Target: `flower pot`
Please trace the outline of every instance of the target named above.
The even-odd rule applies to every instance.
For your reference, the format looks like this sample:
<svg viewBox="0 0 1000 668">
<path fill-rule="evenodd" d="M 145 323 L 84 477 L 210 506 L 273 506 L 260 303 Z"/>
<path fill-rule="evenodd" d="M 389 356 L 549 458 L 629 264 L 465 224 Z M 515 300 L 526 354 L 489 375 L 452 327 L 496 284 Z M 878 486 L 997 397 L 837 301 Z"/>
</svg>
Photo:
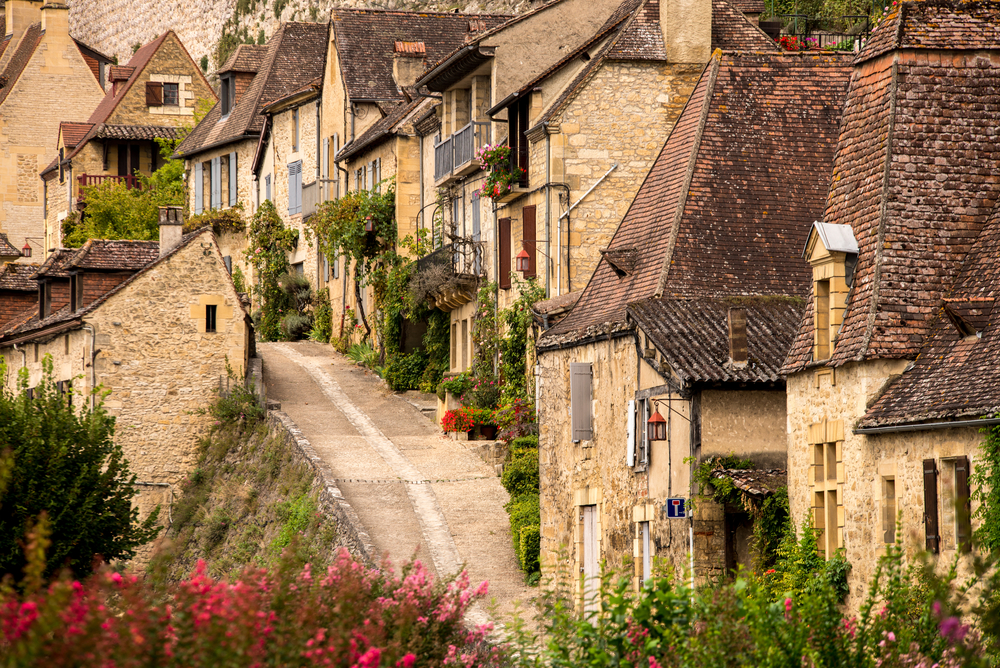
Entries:
<svg viewBox="0 0 1000 668">
<path fill-rule="evenodd" d="M 480 425 L 479 428 L 481 436 L 485 440 L 496 440 L 497 430 L 498 429 L 496 425 Z"/>
</svg>

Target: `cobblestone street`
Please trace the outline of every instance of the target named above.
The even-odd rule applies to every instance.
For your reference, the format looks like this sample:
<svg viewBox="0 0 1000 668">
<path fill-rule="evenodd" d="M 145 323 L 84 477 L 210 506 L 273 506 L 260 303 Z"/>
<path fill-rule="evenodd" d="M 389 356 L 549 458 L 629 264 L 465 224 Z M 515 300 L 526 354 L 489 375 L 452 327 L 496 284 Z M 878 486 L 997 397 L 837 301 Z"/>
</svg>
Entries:
<svg viewBox="0 0 1000 668">
<path fill-rule="evenodd" d="M 537 591 L 525 585 L 514 554 L 504 505 L 509 497 L 492 468 L 461 443 L 449 439 L 413 405 L 389 392 L 378 378 L 319 343 L 259 343 L 259 354 L 263 357 L 268 399 L 281 402 L 281 407 L 335 473 L 337 485 L 356 512 L 378 555 L 387 555 L 395 566 L 415 555 L 440 575 L 450 575 L 465 565 L 473 586 L 486 579 L 489 583 L 489 596 L 497 605 L 494 622 L 505 622 L 517 602 L 526 603 Z M 482 604 L 470 613 L 473 622 L 488 619 Z"/>
</svg>

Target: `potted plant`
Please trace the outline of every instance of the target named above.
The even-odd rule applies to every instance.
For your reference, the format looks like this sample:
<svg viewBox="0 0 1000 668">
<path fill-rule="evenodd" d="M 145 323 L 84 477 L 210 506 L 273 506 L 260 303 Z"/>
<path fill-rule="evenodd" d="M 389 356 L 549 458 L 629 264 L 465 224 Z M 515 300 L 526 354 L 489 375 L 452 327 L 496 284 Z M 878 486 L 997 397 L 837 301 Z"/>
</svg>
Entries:
<svg viewBox="0 0 1000 668">
<path fill-rule="evenodd" d="M 525 169 L 512 165 L 511 159 L 511 150 L 509 146 L 502 144 L 486 144 L 476 152 L 482 168 L 488 172 L 487 177 L 478 191 L 479 197 L 488 197 L 496 201 L 511 193 L 515 184 L 519 182 L 525 173 Z"/>
</svg>

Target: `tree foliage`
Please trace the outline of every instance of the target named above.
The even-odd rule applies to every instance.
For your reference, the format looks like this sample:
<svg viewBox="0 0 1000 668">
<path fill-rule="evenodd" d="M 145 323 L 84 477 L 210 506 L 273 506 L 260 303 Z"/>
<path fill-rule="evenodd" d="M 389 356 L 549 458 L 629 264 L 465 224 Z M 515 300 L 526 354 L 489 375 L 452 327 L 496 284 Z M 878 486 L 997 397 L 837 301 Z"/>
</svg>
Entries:
<svg viewBox="0 0 1000 668">
<path fill-rule="evenodd" d="M 107 560 L 132 558 L 137 548 L 153 539 L 158 532 L 156 511 L 140 523 L 137 510 L 132 506 L 135 479 L 119 445 L 114 444 L 114 419 L 99 405 L 92 410 L 81 406 L 82 396 L 61 393 L 54 382 L 51 356 L 43 359 L 44 377 L 29 397 L 26 371 L 20 371 L 16 394 L 6 389 L 7 370 L 0 358 L 0 449 L 10 458 L 0 469 L 0 504 L 0 574 L 20 575 L 27 563 L 20 542 L 46 512 L 50 544 L 45 563 L 46 577 L 67 565 L 77 575 L 87 575 L 92 569 L 96 554 Z M 70 395 L 77 406 L 69 406 Z"/>
<path fill-rule="evenodd" d="M 279 280 L 291 270 L 286 253 L 294 250 L 298 237 L 298 230 L 286 229 L 272 202 L 265 199 L 250 221 L 245 259 L 252 265 L 257 280 L 254 296 L 260 306 L 261 314 L 258 332 L 264 341 L 273 341 L 282 339 L 281 319 L 294 308 L 294 302 L 288 293 L 282 289 Z"/>
<path fill-rule="evenodd" d="M 972 498 L 980 503 L 973 516 L 981 522 L 973 535 L 978 547 L 985 552 L 996 553 L 1000 552 L 1000 482 L 1000 425 L 993 425 L 982 429 L 985 438 L 981 446 L 972 477 Z"/>
</svg>

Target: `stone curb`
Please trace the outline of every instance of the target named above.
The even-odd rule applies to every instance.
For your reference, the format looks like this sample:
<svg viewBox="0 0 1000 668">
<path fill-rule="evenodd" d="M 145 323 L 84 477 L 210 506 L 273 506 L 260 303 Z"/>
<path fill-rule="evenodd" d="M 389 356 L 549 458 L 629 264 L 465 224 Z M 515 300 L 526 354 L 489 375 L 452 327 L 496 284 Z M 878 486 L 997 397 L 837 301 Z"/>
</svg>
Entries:
<svg viewBox="0 0 1000 668">
<path fill-rule="evenodd" d="M 368 533 L 364 528 L 355 510 L 346 500 L 334 481 L 335 475 L 327 463 L 319 456 L 292 419 L 281 410 L 268 410 L 267 415 L 268 423 L 272 430 L 282 435 L 286 441 L 295 446 L 295 451 L 314 471 L 316 478 L 315 484 L 321 487 L 319 501 L 322 510 L 334 516 L 337 521 L 337 530 L 339 538 L 352 554 L 370 566 L 376 563 L 377 552 Z"/>
</svg>

